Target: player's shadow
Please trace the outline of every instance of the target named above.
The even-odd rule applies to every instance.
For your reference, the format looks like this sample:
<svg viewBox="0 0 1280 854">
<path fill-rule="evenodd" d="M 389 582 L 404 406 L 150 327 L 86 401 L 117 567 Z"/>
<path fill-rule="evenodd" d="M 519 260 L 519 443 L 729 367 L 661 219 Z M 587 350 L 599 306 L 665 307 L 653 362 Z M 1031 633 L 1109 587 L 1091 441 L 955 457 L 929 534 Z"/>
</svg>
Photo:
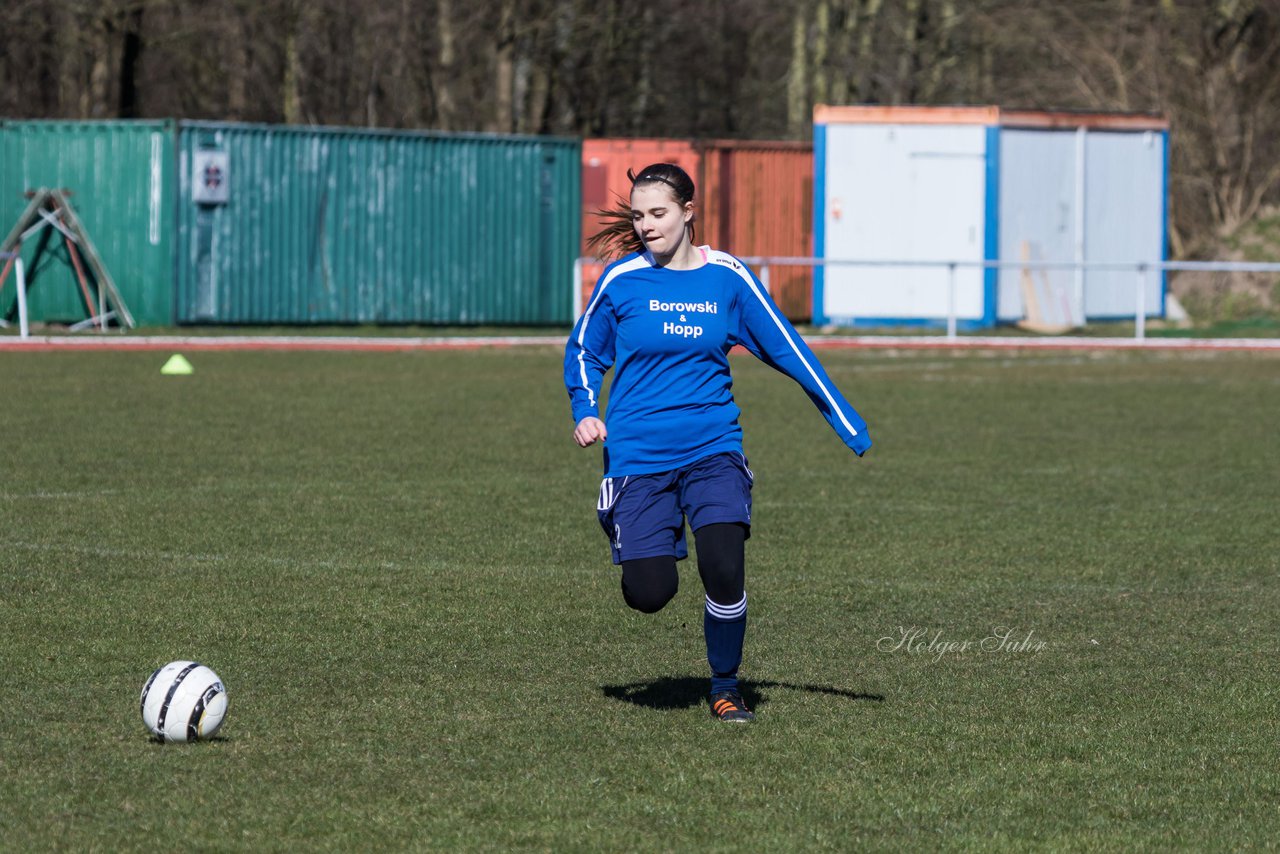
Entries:
<svg viewBox="0 0 1280 854">
<path fill-rule="evenodd" d="M 619 685 L 602 685 L 601 690 L 604 695 L 613 699 L 652 709 L 671 710 L 694 707 L 706 702 L 708 687 L 708 677 L 668 676 L 656 680 Z M 768 689 L 781 689 L 825 694 L 853 701 L 884 702 L 884 695 L 857 692 L 829 686 L 743 679 L 740 685 L 741 694 L 749 707 L 757 708 L 768 703 Z"/>
</svg>

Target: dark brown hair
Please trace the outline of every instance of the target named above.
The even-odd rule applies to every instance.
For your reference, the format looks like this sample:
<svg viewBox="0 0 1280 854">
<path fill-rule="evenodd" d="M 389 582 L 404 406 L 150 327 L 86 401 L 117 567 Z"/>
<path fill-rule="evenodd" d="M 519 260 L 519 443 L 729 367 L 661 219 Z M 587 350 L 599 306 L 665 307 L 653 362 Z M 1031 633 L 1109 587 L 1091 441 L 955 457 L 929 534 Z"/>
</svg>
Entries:
<svg viewBox="0 0 1280 854">
<path fill-rule="evenodd" d="M 644 245 L 634 226 L 629 200 L 618 196 L 618 203 L 613 209 L 592 211 L 605 226 L 587 240 L 587 249 L 605 260 L 644 250 Z M 636 174 L 628 168 L 627 176 L 633 187 L 649 184 L 663 184 L 667 186 L 681 207 L 694 200 L 695 183 L 681 167 L 670 163 L 658 163 L 649 165 Z M 694 239 L 693 220 L 687 225 L 690 241 Z"/>
</svg>

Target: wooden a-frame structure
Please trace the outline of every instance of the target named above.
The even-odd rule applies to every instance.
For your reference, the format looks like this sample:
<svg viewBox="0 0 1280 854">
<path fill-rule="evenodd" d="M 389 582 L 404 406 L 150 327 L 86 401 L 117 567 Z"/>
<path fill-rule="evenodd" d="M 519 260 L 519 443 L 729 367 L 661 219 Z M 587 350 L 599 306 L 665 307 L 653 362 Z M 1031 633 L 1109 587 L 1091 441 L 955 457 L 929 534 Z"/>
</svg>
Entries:
<svg viewBox="0 0 1280 854">
<path fill-rule="evenodd" d="M 65 249 L 65 260 L 72 268 L 79 286 L 88 318 L 70 327 L 75 330 L 93 326 L 103 330 L 111 320 L 119 327 L 134 328 L 136 323 L 80 219 L 68 200 L 69 192 L 65 190 L 42 188 L 27 194 L 31 200 L 0 247 L 0 257 L 7 257 L 0 278 L 0 294 L 26 239 L 38 234 L 37 242 L 26 278 L 28 285 L 35 280 L 55 232 L 59 234 Z M 48 259 L 55 254 L 49 251 Z"/>
</svg>

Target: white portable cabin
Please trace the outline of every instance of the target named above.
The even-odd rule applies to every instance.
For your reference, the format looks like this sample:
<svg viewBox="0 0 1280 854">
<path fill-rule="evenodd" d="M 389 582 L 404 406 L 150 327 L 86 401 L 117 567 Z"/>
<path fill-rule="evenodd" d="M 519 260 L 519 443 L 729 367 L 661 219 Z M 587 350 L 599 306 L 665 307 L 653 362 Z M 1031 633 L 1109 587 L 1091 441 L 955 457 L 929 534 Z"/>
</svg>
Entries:
<svg viewBox="0 0 1280 854">
<path fill-rule="evenodd" d="M 1165 287 L 1163 273 L 1140 268 L 1166 259 L 1168 121 L 1148 115 L 1008 111 L 995 107 L 894 107 L 817 105 L 814 116 L 815 255 L 828 262 L 814 270 L 814 324 L 865 325 L 936 325 L 953 316 L 959 328 L 983 328 L 1032 316 L 1068 327 L 1092 320 L 1134 318 L 1141 303 L 1144 316 L 1163 316 Z"/>
</svg>

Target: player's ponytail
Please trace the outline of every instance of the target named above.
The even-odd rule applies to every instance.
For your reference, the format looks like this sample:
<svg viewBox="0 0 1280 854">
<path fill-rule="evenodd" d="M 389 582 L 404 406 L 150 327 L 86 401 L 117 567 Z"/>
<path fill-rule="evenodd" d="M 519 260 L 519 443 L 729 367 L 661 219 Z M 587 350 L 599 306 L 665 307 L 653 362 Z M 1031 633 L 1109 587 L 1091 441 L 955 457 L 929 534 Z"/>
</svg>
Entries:
<svg viewBox="0 0 1280 854">
<path fill-rule="evenodd" d="M 618 204 L 612 209 L 592 211 L 604 226 L 587 240 L 587 248 L 597 256 L 606 260 L 635 252 L 644 251 L 644 245 L 633 223 L 632 210 L 627 199 L 618 196 Z M 694 200 L 695 185 L 687 173 L 677 165 L 668 163 L 658 163 L 645 167 L 638 175 L 628 168 L 627 176 L 633 187 L 645 184 L 662 184 L 667 186 L 675 199 L 682 206 Z M 692 219 L 687 226 L 688 238 L 692 243 L 695 233 Z"/>
</svg>

